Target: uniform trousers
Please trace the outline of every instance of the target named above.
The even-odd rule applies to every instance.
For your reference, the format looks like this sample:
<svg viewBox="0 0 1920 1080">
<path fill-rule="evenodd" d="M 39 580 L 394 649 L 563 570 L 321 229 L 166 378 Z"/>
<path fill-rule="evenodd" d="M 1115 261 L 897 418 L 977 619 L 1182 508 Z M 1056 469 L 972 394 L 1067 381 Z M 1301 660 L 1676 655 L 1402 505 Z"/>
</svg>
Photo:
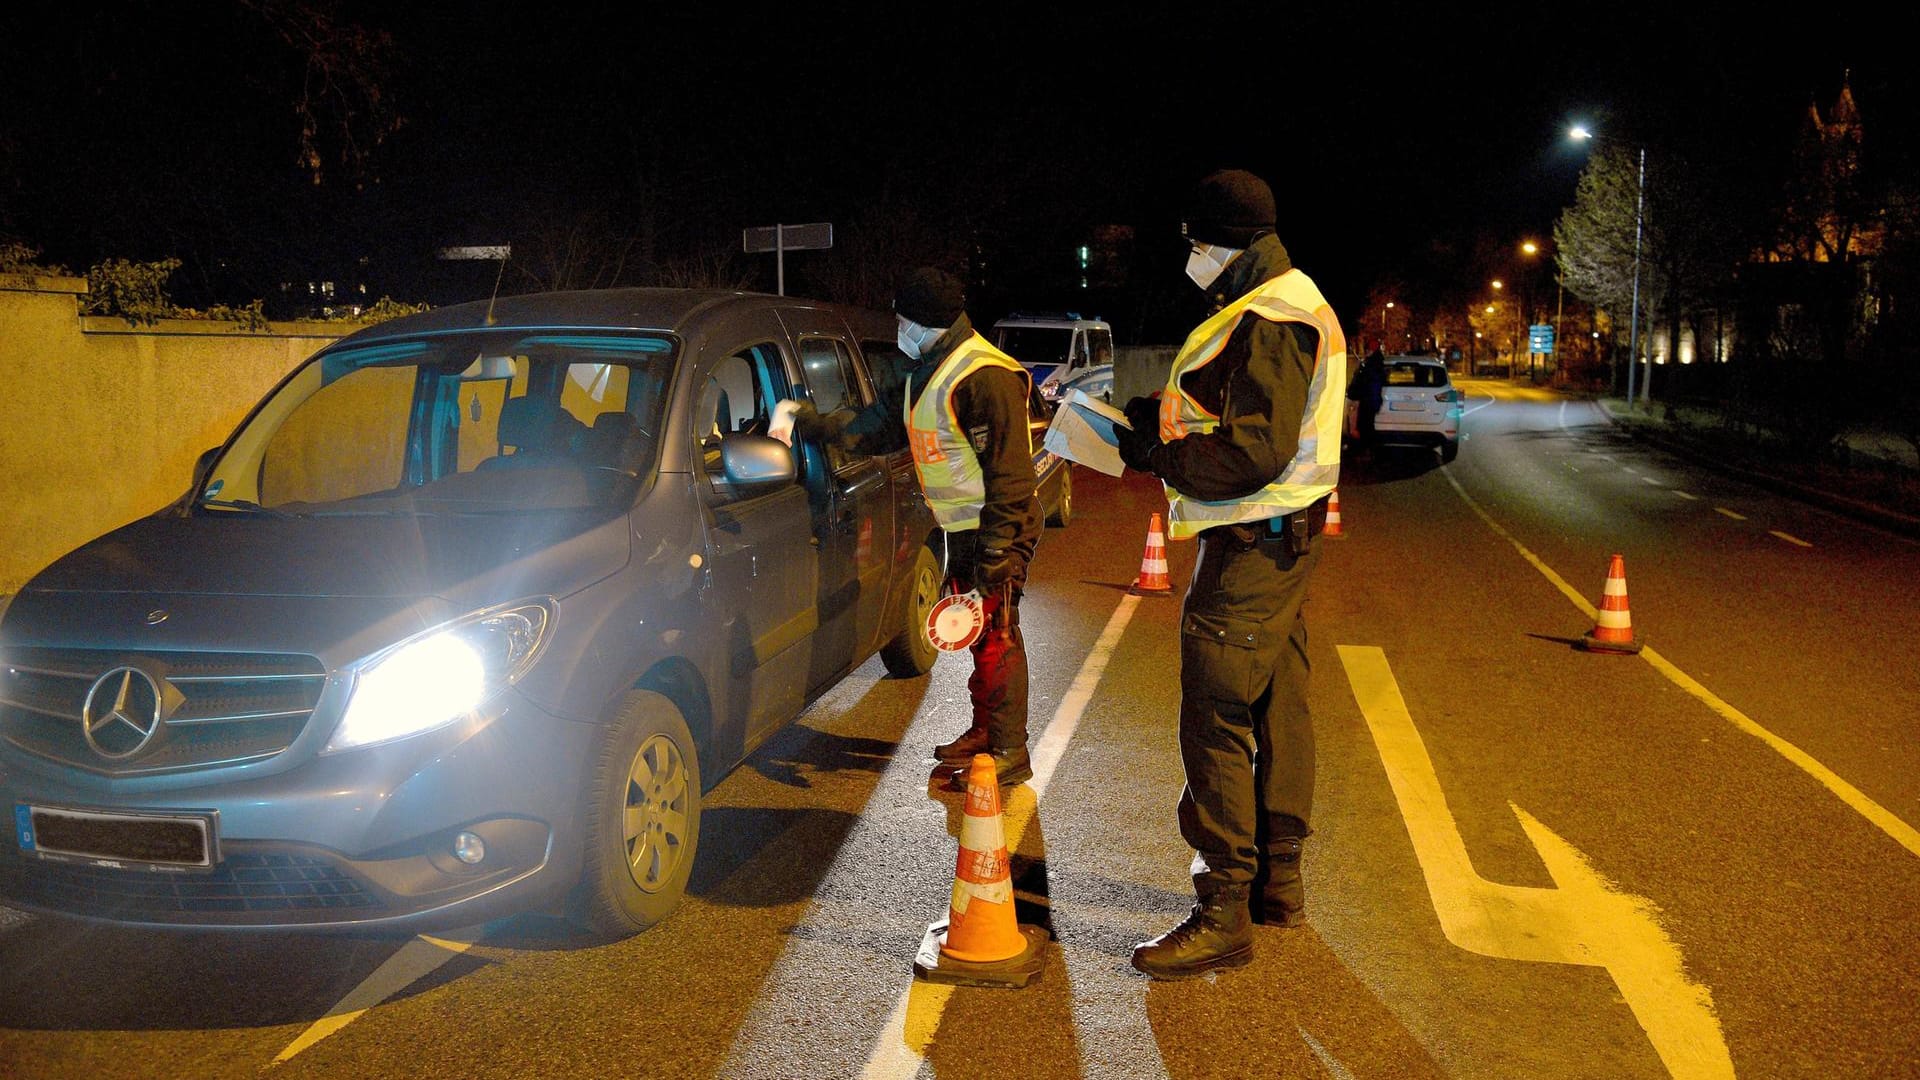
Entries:
<svg viewBox="0 0 1920 1080">
<path fill-rule="evenodd" d="M 1177 808 L 1182 836 L 1195 853 L 1191 871 L 1199 895 L 1254 882 L 1269 852 L 1295 850 L 1276 841 L 1308 837 L 1314 782 L 1314 739 L 1307 698 L 1309 667 L 1304 609 L 1309 578 L 1321 552 L 1317 543 L 1301 556 L 1290 555 L 1285 537 L 1269 536 L 1259 522 L 1252 527 L 1224 525 L 1200 533 L 1200 552 L 1182 610 L 1179 741 L 1187 783 Z"/>
<path fill-rule="evenodd" d="M 1004 588 L 982 596 L 986 628 L 970 648 L 975 666 L 967 684 L 972 708 L 972 726 L 986 729 L 990 748 L 997 750 L 1025 747 L 1028 737 L 1028 665 L 1020 629 L 1018 608 L 1027 574 L 1023 565 Z M 947 533 L 947 589 L 964 592 L 972 588 L 977 531 L 967 530 Z"/>
</svg>

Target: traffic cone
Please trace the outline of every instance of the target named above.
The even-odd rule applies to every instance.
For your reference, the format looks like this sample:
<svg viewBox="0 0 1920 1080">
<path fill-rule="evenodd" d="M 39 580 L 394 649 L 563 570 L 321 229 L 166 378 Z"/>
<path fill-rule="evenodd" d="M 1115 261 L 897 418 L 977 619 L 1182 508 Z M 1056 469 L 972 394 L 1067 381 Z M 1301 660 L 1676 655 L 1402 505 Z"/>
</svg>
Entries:
<svg viewBox="0 0 1920 1080">
<path fill-rule="evenodd" d="M 1344 539 L 1344 534 L 1337 488 L 1330 493 L 1326 517 L 1321 534 L 1322 537 Z"/>
<path fill-rule="evenodd" d="M 1171 588 L 1168 576 L 1165 544 L 1160 513 L 1154 513 L 1151 518 L 1139 576 L 1135 584 L 1128 591 L 1135 595 L 1170 595 Z"/>
<path fill-rule="evenodd" d="M 959 850 L 948 919 L 930 925 L 914 964 L 915 975 L 934 982 L 990 986 L 1025 986 L 1042 968 L 1041 951 L 1050 936 L 1045 928 L 1017 923 L 1008 852 L 1003 835 L 999 786 L 992 756 L 978 753 L 971 761 L 959 841 Z"/>
<path fill-rule="evenodd" d="M 1583 637 L 1582 646 L 1589 651 L 1632 654 L 1640 651 L 1641 646 L 1633 640 L 1623 556 L 1616 553 L 1611 556 L 1595 627 Z"/>
</svg>

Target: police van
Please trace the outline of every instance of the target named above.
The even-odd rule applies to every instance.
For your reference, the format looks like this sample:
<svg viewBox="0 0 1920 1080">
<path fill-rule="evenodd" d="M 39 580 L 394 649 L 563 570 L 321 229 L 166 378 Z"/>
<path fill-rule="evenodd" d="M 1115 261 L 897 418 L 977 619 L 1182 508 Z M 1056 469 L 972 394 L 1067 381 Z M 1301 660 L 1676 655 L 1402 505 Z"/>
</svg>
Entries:
<svg viewBox="0 0 1920 1080">
<path fill-rule="evenodd" d="M 993 323 L 992 339 L 997 348 L 1016 359 L 1031 372 L 1033 383 L 1046 401 L 1057 401 L 1068 388 L 1079 388 L 1096 398 L 1110 401 L 1114 352 L 1111 325 L 1098 318 L 1084 318 L 1076 313 L 1015 313 Z"/>
</svg>

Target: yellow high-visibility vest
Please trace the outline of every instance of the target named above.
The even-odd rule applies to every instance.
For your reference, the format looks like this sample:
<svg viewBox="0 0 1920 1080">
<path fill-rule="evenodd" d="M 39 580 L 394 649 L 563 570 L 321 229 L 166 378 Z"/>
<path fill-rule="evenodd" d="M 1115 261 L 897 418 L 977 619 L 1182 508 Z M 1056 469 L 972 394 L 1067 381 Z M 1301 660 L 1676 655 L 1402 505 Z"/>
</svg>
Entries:
<svg viewBox="0 0 1920 1080">
<path fill-rule="evenodd" d="M 1275 481 L 1245 498 L 1216 501 L 1198 500 L 1167 487 L 1170 538 L 1187 539 L 1213 526 L 1262 520 L 1298 511 L 1330 493 L 1337 485 L 1346 377 L 1346 343 L 1335 315 L 1313 282 L 1296 268 L 1269 280 L 1231 303 L 1193 330 L 1177 355 L 1161 400 L 1160 425 L 1163 442 L 1214 431 L 1220 421 L 1183 390 L 1181 379 L 1217 358 L 1244 312 L 1275 322 L 1297 322 L 1311 326 L 1318 334 L 1315 365 L 1300 429 L 1297 452 Z"/>
<path fill-rule="evenodd" d="M 961 382 L 974 372 L 987 367 L 1000 367 L 1017 373 L 1030 382 L 1030 373 L 1020 364 L 975 333 L 960 343 L 936 370 L 915 404 L 910 377 L 905 392 L 903 410 L 919 482 L 937 523 L 948 532 L 977 529 L 985 496 L 984 475 L 978 456 L 954 409 L 953 394 Z M 1027 460 L 1032 458 L 1030 429 L 1024 424 L 1020 426 L 1028 441 Z"/>
</svg>

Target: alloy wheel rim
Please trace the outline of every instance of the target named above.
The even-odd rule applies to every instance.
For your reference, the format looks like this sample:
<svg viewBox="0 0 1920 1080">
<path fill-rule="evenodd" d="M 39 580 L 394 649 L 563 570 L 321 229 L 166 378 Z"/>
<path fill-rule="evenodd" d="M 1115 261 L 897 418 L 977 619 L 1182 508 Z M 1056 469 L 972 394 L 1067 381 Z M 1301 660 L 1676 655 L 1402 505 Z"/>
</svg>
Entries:
<svg viewBox="0 0 1920 1080">
<path fill-rule="evenodd" d="M 672 879 L 686 853 L 690 835 L 690 788 L 688 771 L 679 746 L 664 734 L 653 734 L 641 745 L 630 765 L 623 811 L 623 836 L 629 872 L 635 884 L 646 893 L 658 892 Z"/>
</svg>

